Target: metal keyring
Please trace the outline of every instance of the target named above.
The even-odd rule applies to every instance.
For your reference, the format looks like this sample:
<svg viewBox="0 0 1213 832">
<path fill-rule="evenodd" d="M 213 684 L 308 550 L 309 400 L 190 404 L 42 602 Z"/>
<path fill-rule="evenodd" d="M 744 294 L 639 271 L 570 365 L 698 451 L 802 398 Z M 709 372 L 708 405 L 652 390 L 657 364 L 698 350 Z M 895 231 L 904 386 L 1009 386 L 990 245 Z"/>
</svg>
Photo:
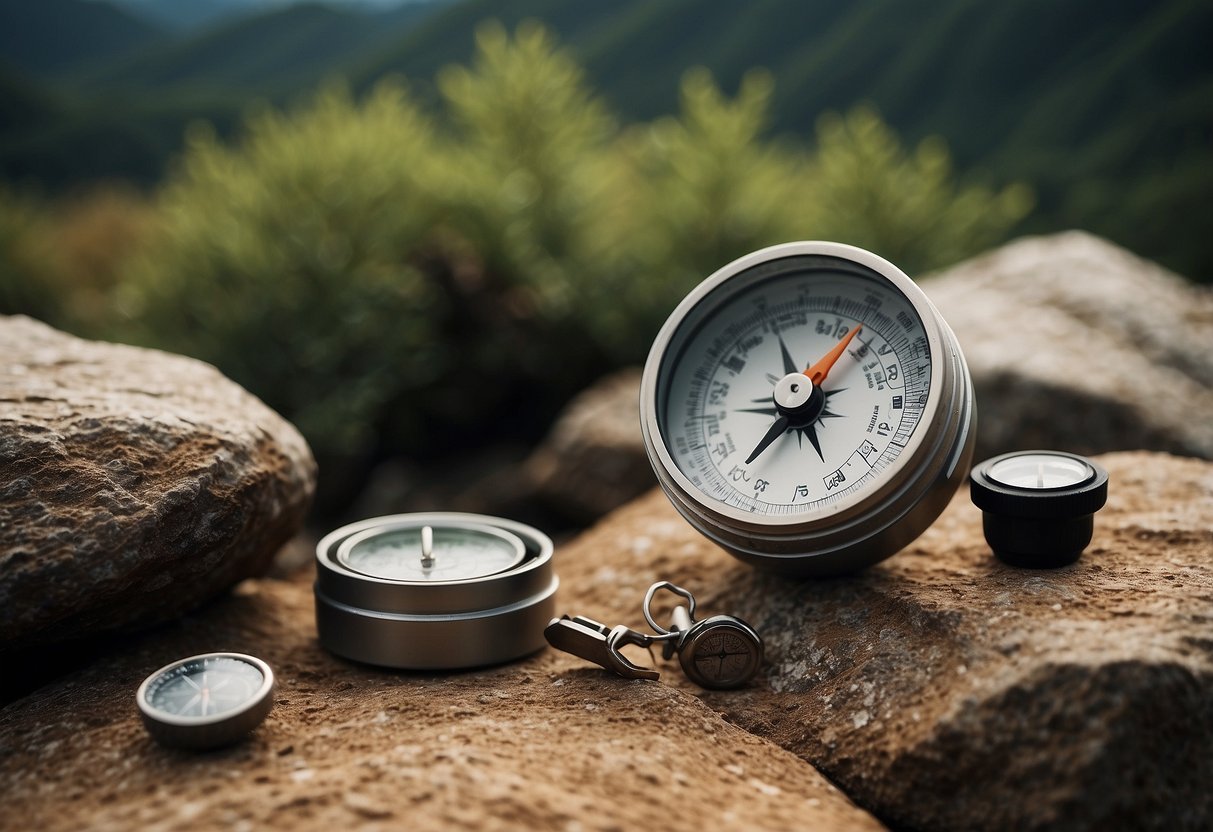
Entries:
<svg viewBox="0 0 1213 832">
<path fill-rule="evenodd" d="M 663 589 L 671 592 L 687 600 L 689 617 L 693 621 L 696 608 L 696 600 L 691 592 L 667 581 L 660 581 L 650 586 L 644 599 L 643 608 L 643 615 L 649 626 L 658 634 L 653 640 L 660 641 L 676 638 L 680 635 L 679 631 L 669 631 L 657 624 L 650 610 L 651 603 L 656 593 Z"/>
</svg>

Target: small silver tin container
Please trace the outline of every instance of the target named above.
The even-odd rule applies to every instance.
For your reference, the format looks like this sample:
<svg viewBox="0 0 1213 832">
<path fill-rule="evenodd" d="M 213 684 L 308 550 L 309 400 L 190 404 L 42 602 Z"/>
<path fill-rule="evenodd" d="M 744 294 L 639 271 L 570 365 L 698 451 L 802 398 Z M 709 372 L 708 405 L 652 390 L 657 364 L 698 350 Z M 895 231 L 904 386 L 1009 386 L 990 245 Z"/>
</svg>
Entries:
<svg viewBox="0 0 1213 832">
<path fill-rule="evenodd" d="M 316 621 L 320 644 L 333 653 L 359 662 L 398 669 L 430 670 L 468 668 L 503 663 L 533 653 L 546 646 L 543 630 L 555 614 L 555 597 L 559 583 L 552 566 L 553 544 L 548 536 L 527 525 L 491 516 L 450 512 L 391 515 L 363 520 L 340 528 L 325 536 L 317 545 Z M 353 571 L 338 560 L 338 551 L 344 540 L 371 529 L 391 530 L 426 525 L 438 528 L 469 523 L 491 526 L 512 533 L 523 541 L 527 552 L 520 564 L 496 574 L 451 581 L 409 581 L 380 578 Z"/>
</svg>

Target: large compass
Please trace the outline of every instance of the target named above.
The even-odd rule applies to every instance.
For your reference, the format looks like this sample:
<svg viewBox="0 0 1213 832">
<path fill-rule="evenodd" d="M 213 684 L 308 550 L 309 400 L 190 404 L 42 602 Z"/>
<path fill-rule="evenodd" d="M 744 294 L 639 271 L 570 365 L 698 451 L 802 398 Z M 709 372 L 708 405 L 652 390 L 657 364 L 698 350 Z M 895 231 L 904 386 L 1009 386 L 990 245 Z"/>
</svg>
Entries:
<svg viewBox="0 0 1213 832">
<path fill-rule="evenodd" d="M 795 574 L 827 574 L 852 571 L 887 557 L 917 537 L 938 515 L 966 473 L 971 456 L 975 411 L 969 375 L 954 335 L 921 290 L 895 266 L 867 251 L 837 243 L 805 242 L 770 247 L 739 259 L 708 278 L 677 307 L 655 340 L 643 376 L 641 400 L 643 437 L 659 480 L 675 506 L 696 528 L 739 557 L 753 564 Z"/>
</svg>

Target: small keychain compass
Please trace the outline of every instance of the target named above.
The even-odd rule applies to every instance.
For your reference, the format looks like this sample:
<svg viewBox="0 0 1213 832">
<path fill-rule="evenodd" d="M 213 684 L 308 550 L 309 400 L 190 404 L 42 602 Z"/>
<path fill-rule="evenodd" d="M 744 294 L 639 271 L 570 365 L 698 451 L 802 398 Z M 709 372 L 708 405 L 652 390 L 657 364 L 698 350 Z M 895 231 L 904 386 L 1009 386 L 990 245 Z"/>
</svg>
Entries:
<svg viewBox="0 0 1213 832">
<path fill-rule="evenodd" d="M 630 645 L 648 648 L 658 644 L 662 645 L 664 658 L 668 659 L 677 653 L 682 670 L 695 684 L 708 689 L 729 689 L 742 686 L 752 678 L 761 666 L 764 651 L 762 639 L 756 631 L 741 619 L 728 615 L 715 615 L 703 620 L 695 620 L 696 600 L 689 591 L 665 580 L 651 585 L 644 598 L 643 615 L 655 634 L 640 633 L 621 624 L 613 628 L 582 616 L 563 616 L 550 622 L 544 633 L 551 646 L 578 656 L 626 678 L 655 680 L 660 677 L 657 671 L 637 666 L 622 655 L 621 648 Z M 678 605 L 673 609 L 671 626 L 668 630 L 658 625 L 650 608 L 655 595 L 664 589 L 687 600 L 687 606 Z"/>
<path fill-rule="evenodd" d="M 645 620 L 657 634 L 652 641 L 662 641 L 664 658 L 669 659 L 676 653 L 684 673 L 699 686 L 711 689 L 725 689 L 739 687 L 752 678 L 762 664 L 763 642 L 757 632 L 741 619 L 728 615 L 717 615 L 701 620 L 695 620 L 696 600 L 690 592 L 667 581 L 652 584 L 646 594 L 643 609 Z M 657 624 L 650 609 L 655 594 L 664 589 L 687 600 L 687 606 L 678 605 L 673 609 L 671 626 L 669 631 Z"/>
<path fill-rule="evenodd" d="M 151 736 L 163 745 L 176 748 L 207 749 L 229 745 L 244 737 L 264 720 L 273 705 L 274 676 L 268 665 L 260 659 L 245 654 L 220 652 L 197 655 L 171 663 L 152 674 L 142 683 L 136 694 L 136 701 L 144 724 Z"/>
<path fill-rule="evenodd" d="M 860 248 L 829 242 L 796 242 L 759 250 L 721 268 L 681 301 L 656 337 L 644 369 L 641 388 L 641 423 L 646 450 L 659 482 L 676 509 L 696 529 L 740 559 L 757 566 L 793 575 L 826 575 L 854 571 L 886 558 L 914 540 L 938 517 L 965 476 L 973 449 L 975 413 L 972 385 L 959 344 L 943 318 L 919 288 L 898 267 Z"/>
<path fill-rule="evenodd" d="M 316 616 L 320 644 L 338 655 L 370 664 L 405 669 L 451 669 L 496 664 L 534 652 L 543 646 L 543 626 L 552 615 L 558 580 L 552 568 L 553 543 L 544 533 L 523 524 L 490 516 L 456 513 L 421 513 L 372 518 L 337 529 L 317 545 Z"/>
</svg>

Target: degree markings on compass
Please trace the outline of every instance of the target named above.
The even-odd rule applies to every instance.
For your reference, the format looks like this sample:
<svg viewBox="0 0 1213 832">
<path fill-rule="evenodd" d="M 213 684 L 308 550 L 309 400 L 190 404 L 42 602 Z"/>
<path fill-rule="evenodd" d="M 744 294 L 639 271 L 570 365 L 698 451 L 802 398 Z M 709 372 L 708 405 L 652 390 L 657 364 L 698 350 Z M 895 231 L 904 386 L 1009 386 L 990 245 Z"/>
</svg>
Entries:
<svg viewBox="0 0 1213 832">
<path fill-rule="evenodd" d="M 882 345 L 885 351 L 879 360 L 882 367 L 897 362 L 898 374 L 882 381 L 902 398 L 896 403 L 891 396 L 880 404 L 881 419 L 894 424 L 895 445 L 885 445 L 878 459 L 863 458 L 877 472 L 891 465 L 920 420 L 924 407 L 916 392 L 930 386 L 921 380 L 930 369 L 929 358 L 924 359 L 927 343 L 923 335 L 912 341 L 902 330 L 905 321 L 895 320 L 877 309 L 883 302 L 904 300 L 875 290 L 865 295 L 863 303 L 847 299 L 839 290 L 827 295 L 812 295 L 814 287 L 829 291 L 840 287 L 803 284 L 798 289 L 799 293 L 786 301 L 772 304 L 765 293 L 750 300 L 757 301 L 743 317 L 718 330 L 704 356 L 705 361 L 692 374 L 704 383 L 689 386 L 688 417 L 684 423 L 688 434 L 706 438 L 709 412 L 714 407 L 708 400 L 708 382 L 719 376 L 723 382 L 739 377 L 752 366 L 750 354 L 770 336 L 803 328 L 813 313 L 843 315 L 851 327 L 863 323 L 866 338 L 858 338 L 859 343 L 847 351 L 860 361 Z M 694 464 L 714 471 L 703 487 L 729 495 L 725 502 L 754 512 L 756 506 L 766 504 L 772 513 L 796 513 L 795 504 L 767 504 L 738 491 L 719 467 L 732 456 L 727 452 L 717 463 L 717 456 L 698 445 L 690 456 Z M 864 485 L 866 476 L 820 500 L 831 504 Z M 772 386 L 781 377 L 764 370 L 761 377 Z M 755 404 L 766 404 L 765 398 Z M 757 381 L 752 373 L 747 378 Z"/>
</svg>

